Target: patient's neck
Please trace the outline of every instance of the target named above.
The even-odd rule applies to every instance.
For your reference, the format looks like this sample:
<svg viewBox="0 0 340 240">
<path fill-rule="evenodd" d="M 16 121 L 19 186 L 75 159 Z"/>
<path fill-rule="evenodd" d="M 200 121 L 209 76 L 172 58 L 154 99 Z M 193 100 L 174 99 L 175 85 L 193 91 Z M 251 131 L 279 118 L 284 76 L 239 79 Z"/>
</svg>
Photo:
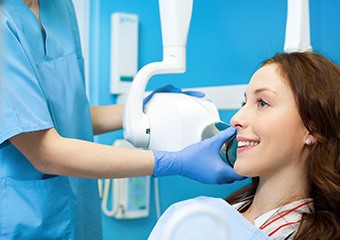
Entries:
<svg viewBox="0 0 340 240">
<path fill-rule="evenodd" d="M 288 176 L 277 176 L 269 178 L 260 178 L 259 184 L 252 203 L 250 207 L 242 214 L 249 222 L 254 223 L 254 219 L 266 213 L 267 212 L 280 207 L 289 203 L 299 200 L 304 199 L 308 197 L 307 184 L 307 179 L 306 174 L 300 173 L 298 174 L 291 174 Z"/>
</svg>

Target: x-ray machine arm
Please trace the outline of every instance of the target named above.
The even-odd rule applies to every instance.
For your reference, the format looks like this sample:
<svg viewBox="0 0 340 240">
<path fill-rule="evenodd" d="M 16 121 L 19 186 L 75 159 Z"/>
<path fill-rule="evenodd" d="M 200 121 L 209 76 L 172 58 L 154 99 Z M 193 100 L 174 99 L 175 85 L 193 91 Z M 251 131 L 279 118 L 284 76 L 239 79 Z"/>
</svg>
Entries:
<svg viewBox="0 0 340 240">
<path fill-rule="evenodd" d="M 149 137 L 150 125 L 146 116 L 143 112 L 143 98 L 146 86 L 149 80 L 152 76 L 157 74 L 182 73 L 186 71 L 186 43 L 191 17 L 193 4 L 193 0 L 159 0 L 159 5 L 161 20 L 163 48 L 163 61 L 151 63 L 143 67 L 136 75 L 130 89 L 129 96 L 126 103 L 124 117 L 124 137 L 134 145 L 139 147 L 146 148 L 149 142 Z"/>
</svg>

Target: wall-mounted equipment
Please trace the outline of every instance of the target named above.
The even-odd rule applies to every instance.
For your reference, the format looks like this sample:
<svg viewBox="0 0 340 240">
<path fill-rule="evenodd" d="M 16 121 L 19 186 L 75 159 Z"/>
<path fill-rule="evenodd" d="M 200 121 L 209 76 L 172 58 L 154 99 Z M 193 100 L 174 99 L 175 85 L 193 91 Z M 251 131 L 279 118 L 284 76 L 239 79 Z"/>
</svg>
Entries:
<svg viewBox="0 0 340 240">
<path fill-rule="evenodd" d="M 150 176 L 143 176 L 141 177 L 128 178 L 118 179 L 105 179 L 104 182 L 100 182 L 100 184 L 103 184 L 102 188 L 102 210 L 104 214 L 110 217 L 114 217 L 118 219 L 126 219 L 146 217 L 149 215 L 150 193 Z M 115 141 L 114 146 L 119 147 L 130 148 L 134 148 L 131 144 L 124 140 L 120 139 Z"/>
<path fill-rule="evenodd" d="M 127 93 L 129 90 L 132 82 L 138 70 L 138 16 L 134 14 L 120 13 L 113 13 L 111 16 L 111 61 L 110 65 L 111 73 L 111 79 L 110 90 L 112 94 L 118 94 Z"/>
</svg>

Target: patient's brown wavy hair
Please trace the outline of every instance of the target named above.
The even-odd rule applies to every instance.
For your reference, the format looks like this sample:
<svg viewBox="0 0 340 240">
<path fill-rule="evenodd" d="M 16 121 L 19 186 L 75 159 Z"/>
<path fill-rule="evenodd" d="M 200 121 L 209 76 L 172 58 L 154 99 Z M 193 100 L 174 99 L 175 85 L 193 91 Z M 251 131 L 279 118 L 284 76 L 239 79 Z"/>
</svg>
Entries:
<svg viewBox="0 0 340 240">
<path fill-rule="evenodd" d="M 340 67 L 320 54 L 309 52 L 297 52 L 293 53 L 286 53 L 276 54 L 274 57 L 263 62 L 262 66 L 274 64 L 278 67 L 279 74 L 285 79 L 293 92 L 300 116 L 307 130 L 316 138 L 316 142 L 312 146 L 307 160 L 308 164 L 307 172 L 309 181 L 309 197 L 314 199 L 314 210 L 310 213 L 303 213 L 300 227 L 295 235 L 294 239 L 305 240 L 310 240 L 317 239 L 328 240 L 340 239 L 340 176 L 339 172 L 340 164 L 340 76 Z M 251 184 L 227 197 L 226 201 L 232 204 L 255 194 L 259 182 L 259 178 L 253 178 Z"/>
</svg>

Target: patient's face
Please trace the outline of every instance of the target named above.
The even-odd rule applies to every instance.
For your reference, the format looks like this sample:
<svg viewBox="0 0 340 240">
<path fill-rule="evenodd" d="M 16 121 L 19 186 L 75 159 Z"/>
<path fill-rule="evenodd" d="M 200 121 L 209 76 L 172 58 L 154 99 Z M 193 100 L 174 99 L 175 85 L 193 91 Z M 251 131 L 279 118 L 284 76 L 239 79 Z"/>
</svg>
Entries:
<svg viewBox="0 0 340 240">
<path fill-rule="evenodd" d="M 238 131 L 237 137 L 239 144 L 237 152 L 237 160 L 234 167 L 236 172 L 241 175 L 249 177 L 264 176 L 270 176 L 274 174 L 286 174 L 290 172 L 292 168 L 301 167 L 304 146 L 306 139 L 307 131 L 303 124 L 298 112 L 292 91 L 286 82 L 277 72 L 276 65 L 271 64 L 263 67 L 256 72 L 251 79 L 245 93 L 245 105 L 231 118 L 231 123 Z"/>
</svg>

